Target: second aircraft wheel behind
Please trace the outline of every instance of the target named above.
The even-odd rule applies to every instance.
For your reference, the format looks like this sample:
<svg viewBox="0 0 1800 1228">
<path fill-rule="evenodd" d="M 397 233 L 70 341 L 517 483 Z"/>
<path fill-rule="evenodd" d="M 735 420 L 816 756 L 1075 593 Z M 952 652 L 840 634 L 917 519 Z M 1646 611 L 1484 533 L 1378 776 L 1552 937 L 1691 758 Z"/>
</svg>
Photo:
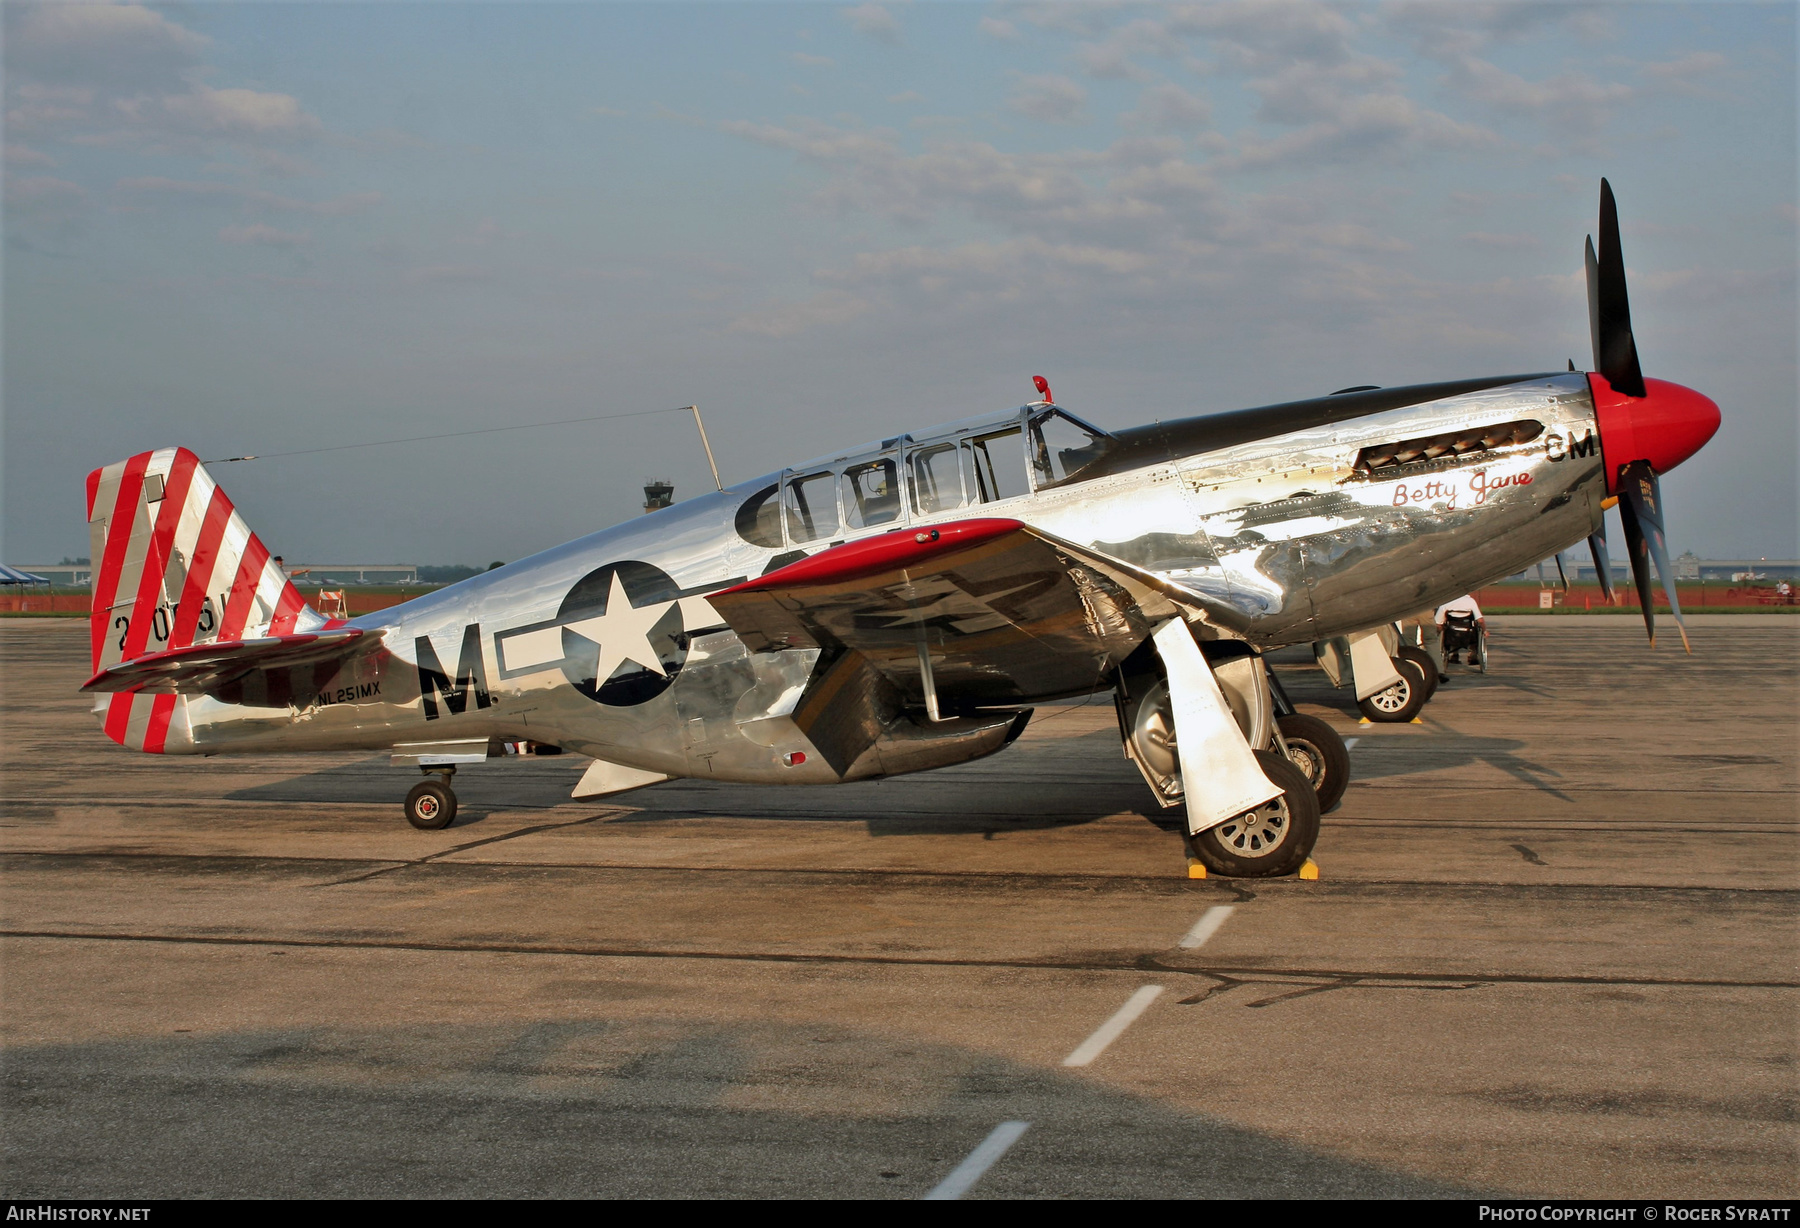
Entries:
<svg viewBox="0 0 1800 1228">
<path fill-rule="evenodd" d="M 1426 682 L 1425 702 L 1429 702 L 1440 685 L 1440 677 L 1437 666 L 1427 651 L 1412 645 L 1402 645 L 1396 655 L 1400 659 L 1409 660 L 1418 666 Z"/>
<path fill-rule="evenodd" d="M 1358 702 L 1359 709 L 1370 721 L 1380 723 L 1402 723 L 1410 721 L 1425 703 L 1426 689 L 1424 674 L 1413 661 L 1401 658 L 1394 661 L 1394 667 L 1401 680 L 1387 689 Z"/>
<path fill-rule="evenodd" d="M 1348 752 L 1342 739 L 1330 725 L 1318 718 L 1297 713 L 1278 718 L 1278 726 L 1289 753 L 1289 759 L 1313 785 L 1321 813 L 1327 813 L 1337 805 L 1349 783 L 1350 771 Z"/>
</svg>

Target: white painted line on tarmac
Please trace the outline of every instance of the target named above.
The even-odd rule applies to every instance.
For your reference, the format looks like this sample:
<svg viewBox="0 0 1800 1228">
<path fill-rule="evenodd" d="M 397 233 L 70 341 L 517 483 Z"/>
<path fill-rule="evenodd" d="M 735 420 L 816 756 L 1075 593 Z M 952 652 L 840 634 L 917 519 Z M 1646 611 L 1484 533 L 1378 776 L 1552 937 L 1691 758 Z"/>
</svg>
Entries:
<svg viewBox="0 0 1800 1228">
<path fill-rule="evenodd" d="M 1123 1006 L 1063 1061 L 1064 1067 L 1085 1067 L 1100 1056 L 1164 991 L 1161 985 L 1147 985 L 1136 990 Z"/>
<path fill-rule="evenodd" d="M 1029 1123 L 1021 1121 L 1008 1121 L 1000 1124 L 937 1186 L 923 1196 L 923 1200 L 958 1200 L 1019 1140 L 1029 1127 Z"/>
<path fill-rule="evenodd" d="M 1360 737 L 1350 737 L 1343 740 L 1346 750 L 1353 748 L 1360 741 Z"/>
<path fill-rule="evenodd" d="M 1204 945 L 1219 929 L 1234 911 L 1234 906 L 1219 905 L 1209 908 L 1193 926 L 1178 944 L 1181 949 L 1196 949 Z"/>
</svg>

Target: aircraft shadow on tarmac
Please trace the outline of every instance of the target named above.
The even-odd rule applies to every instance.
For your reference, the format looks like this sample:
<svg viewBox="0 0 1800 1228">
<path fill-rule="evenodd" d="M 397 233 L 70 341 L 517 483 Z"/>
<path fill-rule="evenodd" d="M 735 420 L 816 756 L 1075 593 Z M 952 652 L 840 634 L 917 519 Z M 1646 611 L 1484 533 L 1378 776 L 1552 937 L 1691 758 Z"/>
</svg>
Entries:
<svg viewBox="0 0 1800 1228">
<path fill-rule="evenodd" d="M 674 781 L 622 796 L 620 802 L 640 809 L 614 822 L 654 822 L 702 816 L 799 822 L 862 822 L 872 837 L 1002 833 L 1078 826 L 1121 814 L 1150 814 L 1159 808 L 1138 773 L 1118 755 L 1116 734 L 1104 731 L 1055 743 L 1063 757 L 1080 756 L 1080 769 L 1072 775 L 1066 768 L 1047 780 L 1020 759 L 1035 759 L 1045 751 L 1028 743 L 988 761 L 908 776 L 812 789 L 746 785 L 698 780 Z"/>
<path fill-rule="evenodd" d="M 1104 729 L 1048 743 L 1024 742 L 990 760 L 908 776 L 820 788 L 801 788 L 681 779 L 605 798 L 598 804 L 623 809 L 610 823 L 649 823 L 701 818 L 830 823 L 861 822 L 873 837 L 999 833 L 1072 827 L 1121 815 L 1153 816 L 1162 812 L 1153 794 L 1119 753 L 1116 732 Z M 1484 763 L 1546 794 L 1568 801 L 1553 783 L 1561 774 L 1516 753 L 1526 744 L 1518 740 L 1410 730 L 1389 740 L 1367 735 L 1353 755 L 1352 783 L 1414 776 Z M 565 805 L 586 759 L 565 756 L 501 761 L 460 771 L 454 781 L 461 805 L 455 828 L 474 826 L 497 812 L 556 808 Z M 302 804 L 397 804 L 415 778 L 408 769 L 392 768 L 382 755 L 229 792 L 227 800 Z"/>
<path fill-rule="evenodd" d="M 1550 782 L 1561 779 L 1561 772 L 1515 753 L 1526 744 L 1513 739 L 1430 733 L 1386 742 L 1372 739 L 1362 741 L 1352 753 L 1352 790 L 1357 782 L 1418 775 L 1484 763 L 1515 779 L 1562 801 L 1572 800 Z"/>
<path fill-rule="evenodd" d="M 459 771 L 453 783 L 460 802 L 456 828 L 478 822 L 499 810 L 546 809 L 568 803 L 575 783 L 588 761 L 575 755 L 502 761 Z M 385 754 L 347 764 L 336 765 L 229 792 L 224 796 L 231 801 L 274 802 L 308 805 L 353 804 L 390 804 L 397 815 L 407 790 L 422 777 L 416 769 L 391 766 Z"/>
<path fill-rule="evenodd" d="M 997 1055 L 825 1023 L 702 1023 L 676 1017 L 585 1018 L 574 1015 L 532 1022 L 376 1030 L 325 1026 L 9 1047 L 5 1067 L 5 1198 L 374 1197 L 917 1197 L 940 1181 L 1002 1120 L 1029 1121 L 1030 1130 L 972 1191 L 974 1197 L 1473 1197 L 1476 1191 L 1341 1156 Z M 598 973 L 542 984 L 538 992 L 595 1004 L 654 997 L 661 989 Z M 1236 1008 L 1217 1003 L 1183 1009 L 1227 1013 Z"/>
</svg>

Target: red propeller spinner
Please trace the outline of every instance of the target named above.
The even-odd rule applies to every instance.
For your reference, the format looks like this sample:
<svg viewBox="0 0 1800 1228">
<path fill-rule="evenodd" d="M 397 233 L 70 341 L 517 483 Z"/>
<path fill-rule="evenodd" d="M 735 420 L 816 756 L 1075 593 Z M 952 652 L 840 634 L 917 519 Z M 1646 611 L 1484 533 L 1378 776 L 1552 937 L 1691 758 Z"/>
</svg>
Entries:
<svg viewBox="0 0 1800 1228">
<path fill-rule="evenodd" d="M 1618 492 L 1620 472 L 1632 461 L 1647 460 L 1658 475 L 1666 472 L 1696 453 L 1719 429 L 1722 415 L 1717 404 L 1705 395 L 1682 385 L 1651 378 L 1644 378 L 1645 395 L 1634 397 L 1617 391 L 1603 374 L 1589 373 L 1587 378 L 1592 391 L 1610 493 Z"/>
</svg>

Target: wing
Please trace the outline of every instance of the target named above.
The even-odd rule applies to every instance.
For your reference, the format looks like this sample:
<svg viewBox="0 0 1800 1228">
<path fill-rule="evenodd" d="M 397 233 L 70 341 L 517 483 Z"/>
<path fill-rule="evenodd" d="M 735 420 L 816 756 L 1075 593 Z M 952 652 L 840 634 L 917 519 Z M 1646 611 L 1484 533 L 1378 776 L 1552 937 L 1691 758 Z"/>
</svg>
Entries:
<svg viewBox="0 0 1800 1228">
<path fill-rule="evenodd" d="M 935 686 L 937 704 L 950 711 L 1016 706 L 1029 700 L 1092 691 L 1164 621 L 1178 615 L 1238 631 L 1244 617 L 1129 564 L 1008 519 L 971 519 L 882 535 L 826 550 L 746 583 L 709 595 L 708 599 L 752 651 L 818 647 L 828 662 L 852 656 L 894 685 L 911 703 L 925 702 L 928 684 Z"/>
<path fill-rule="evenodd" d="M 148 654 L 112 666 L 97 673 L 80 689 L 84 692 L 139 692 L 169 694 L 203 694 L 249 671 L 303 665 L 342 655 L 351 642 L 364 635 L 363 629 L 347 627 L 313 633 L 207 643 Z"/>
</svg>

